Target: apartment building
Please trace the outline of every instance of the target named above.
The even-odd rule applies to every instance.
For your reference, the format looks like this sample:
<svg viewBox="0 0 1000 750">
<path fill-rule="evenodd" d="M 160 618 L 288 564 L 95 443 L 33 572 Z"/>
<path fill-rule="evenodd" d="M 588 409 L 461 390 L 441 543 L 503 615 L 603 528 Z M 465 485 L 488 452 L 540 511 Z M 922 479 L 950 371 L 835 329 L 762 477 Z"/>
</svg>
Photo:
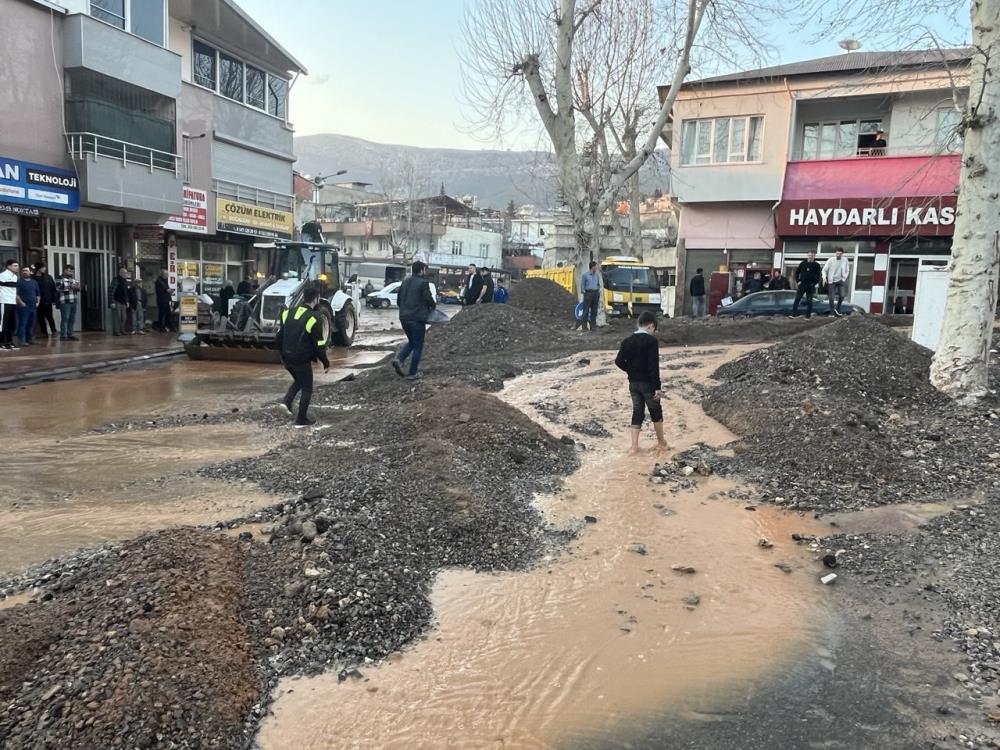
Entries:
<svg viewBox="0 0 1000 750">
<path fill-rule="evenodd" d="M 674 106 L 672 125 L 672 183 L 680 207 L 676 314 L 690 314 L 685 284 L 697 268 L 731 274 L 731 291 L 737 291 L 745 274 L 781 268 L 793 278 L 796 265 L 813 249 L 821 262 L 841 246 L 851 262 L 851 301 L 874 313 L 913 312 L 917 272 L 922 265 L 946 265 L 950 254 L 962 144 L 957 127 L 968 90 L 969 50 L 852 53 L 703 79 L 685 84 Z"/>
<path fill-rule="evenodd" d="M 288 102 L 292 80 L 305 69 L 232 0 L 0 0 L 1 38 L 9 54 L 0 89 L 9 105 L 0 110 L 0 164 L 0 220 L 0 255 L 15 256 L 27 264 L 46 260 L 54 274 L 67 262 L 76 265 L 84 290 L 78 325 L 85 330 L 106 330 L 107 285 L 119 265 L 127 266 L 150 290 L 160 268 L 168 267 L 174 283 L 178 276 L 193 276 L 203 291 L 215 295 L 224 284 L 266 270 L 267 258 L 252 245 L 260 239 L 291 238 L 293 229 L 292 165 L 294 160 Z"/>
</svg>

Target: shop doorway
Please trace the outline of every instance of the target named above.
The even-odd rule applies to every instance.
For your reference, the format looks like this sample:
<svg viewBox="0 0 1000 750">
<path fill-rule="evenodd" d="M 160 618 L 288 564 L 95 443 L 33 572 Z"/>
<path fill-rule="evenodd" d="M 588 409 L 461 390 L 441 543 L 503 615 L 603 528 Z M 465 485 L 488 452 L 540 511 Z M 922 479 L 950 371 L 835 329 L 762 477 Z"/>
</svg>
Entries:
<svg viewBox="0 0 1000 750">
<path fill-rule="evenodd" d="M 913 314 L 916 291 L 916 284 L 920 260 L 916 258 L 906 258 L 904 259 L 890 259 L 887 288 L 887 302 L 885 310 L 886 314 Z"/>
<path fill-rule="evenodd" d="M 112 276 L 107 254 L 81 251 L 79 255 L 78 277 L 81 285 L 81 293 L 79 318 L 83 331 L 102 331 L 106 329 L 106 311 L 108 306 L 106 298 L 107 283 Z"/>
<path fill-rule="evenodd" d="M 58 278 L 63 272 L 64 267 L 68 265 L 72 265 L 75 271 L 75 278 L 79 280 L 81 271 L 80 267 L 79 254 L 76 250 L 49 249 L 47 255 L 47 263 L 49 272 L 54 278 Z M 74 332 L 80 332 L 82 324 L 82 314 L 78 312 L 74 325 Z"/>
</svg>

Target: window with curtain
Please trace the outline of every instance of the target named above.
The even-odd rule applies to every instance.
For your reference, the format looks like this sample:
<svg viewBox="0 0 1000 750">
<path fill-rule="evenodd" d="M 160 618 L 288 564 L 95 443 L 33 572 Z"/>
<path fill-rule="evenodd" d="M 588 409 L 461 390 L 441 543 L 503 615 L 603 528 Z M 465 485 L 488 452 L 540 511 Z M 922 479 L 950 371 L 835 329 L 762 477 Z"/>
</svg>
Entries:
<svg viewBox="0 0 1000 750">
<path fill-rule="evenodd" d="M 682 125 L 681 165 L 717 164 L 761 161 L 762 155 L 763 116 L 740 116 L 709 119 L 685 120 Z"/>
<path fill-rule="evenodd" d="M 160 46 L 164 46 L 165 20 L 165 5 L 164 0 L 130 0 L 130 7 L 129 22 L 132 33 Z"/>
</svg>

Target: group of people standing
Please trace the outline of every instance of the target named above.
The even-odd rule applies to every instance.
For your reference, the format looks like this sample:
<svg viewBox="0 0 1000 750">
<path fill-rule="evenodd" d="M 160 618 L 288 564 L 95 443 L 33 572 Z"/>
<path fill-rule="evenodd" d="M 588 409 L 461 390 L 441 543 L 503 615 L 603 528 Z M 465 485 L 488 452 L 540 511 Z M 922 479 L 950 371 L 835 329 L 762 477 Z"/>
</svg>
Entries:
<svg viewBox="0 0 1000 750">
<path fill-rule="evenodd" d="M 60 315 L 59 338 L 63 340 L 78 340 L 74 333 L 75 319 L 80 290 L 80 286 L 75 277 L 75 268 L 71 265 L 64 266 L 59 278 L 52 278 L 45 263 L 22 267 L 18 261 L 11 259 L 6 261 L 4 270 L 0 274 L 0 351 L 10 351 L 33 345 L 35 326 L 38 321 L 42 336 L 55 337 L 57 333 L 53 309 L 59 309 Z"/>
<path fill-rule="evenodd" d="M 469 264 L 467 273 L 463 282 L 463 292 L 462 297 L 463 305 L 468 306 L 486 303 L 506 303 L 509 294 L 502 282 L 495 282 L 490 268 L 478 269 L 475 264 Z"/>
<path fill-rule="evenodd" d="M 850 277 L 850 263 L 844 255 L 844 248 L 836 247 L 834 257 L 828 259 L 822 268 L 816 260 L 816 252 L 812 250 L 796 269 L 796 295 L 793 303 L 792 316 L 797 317 L 802 298 L 806 299 L 806 318 L 812 317 L 813 309 L 813 298 L 820 284 L 826 284 L 829 297 L 829 309 L 832 314 L 839 317 Z M 782 291 L 791 289 L 791 283 L 780 269 L 773 269 L 769 279 L 765 279 L 764 274 L 758 271 L 746 273 L 742 284 L 740 296 L 766 291 Z M 707 297 L 705 280 L 702 268 L 698 268 L 689 283 L 689 292 L 692 302 L 692 316 L 698 318 L 707 316 Z"/>
<path fill-rule="evenodd" d="M 148 295 L 138 279 L 134 279 L 127 268 L 123 266 L 119 270 L 118 275 L 112 280 L 109 290 L 110 306 L 112 310 L 112 332 L 113 336 L 134 335 L 145 335 L 145 311 L 148 306 Z"/>
</svg>

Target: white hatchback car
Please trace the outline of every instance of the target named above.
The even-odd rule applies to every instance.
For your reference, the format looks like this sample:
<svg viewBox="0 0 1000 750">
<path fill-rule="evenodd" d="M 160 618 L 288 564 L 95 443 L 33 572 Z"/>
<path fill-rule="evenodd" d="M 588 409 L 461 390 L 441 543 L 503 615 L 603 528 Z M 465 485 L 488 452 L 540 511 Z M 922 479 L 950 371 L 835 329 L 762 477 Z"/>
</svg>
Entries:
<svg viewBox="0 0 1000 750">
<path fill-rule="evenodd" d="M 397 294 L 402 282 L 393 282 L 377 292 L 373 292 L 367 295 L 366 299 L 366 303 L 369 307 L 380 308 L 398 307 Z M 435 285 L 430 282 L 430 290 L 433 298 L 437 301 L 437 294 Z"/>
</svg>

